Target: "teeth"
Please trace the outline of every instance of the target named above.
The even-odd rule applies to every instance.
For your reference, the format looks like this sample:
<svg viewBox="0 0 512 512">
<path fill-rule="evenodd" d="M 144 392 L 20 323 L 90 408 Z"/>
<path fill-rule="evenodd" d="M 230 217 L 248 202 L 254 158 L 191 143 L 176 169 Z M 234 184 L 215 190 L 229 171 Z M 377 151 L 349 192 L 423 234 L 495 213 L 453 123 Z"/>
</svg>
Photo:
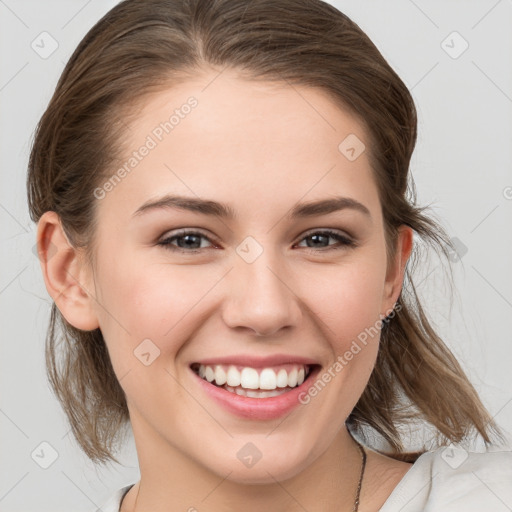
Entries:
<svg viewBox="0 0 512 512">
<path fill-rule="evenodd" d="M 303 383 L 309 372 L 309 368 L 302 365 L 296 365 L 292 366 L 288 365 L 289 371 L 284 368 L 279 369 L 277 372 L 272 368 L 264 368 L 259 374 L 257 369 L 249 367 L 244 367 L 240 373 L 236 366 L 230 365 L 226 370 L 226 366 L 220 365 L 215 365 L 215 367 L 204 365 L 199 365 L 198 372 L 200 377 L 219 386 L 225 386 L 226 389 L 233 388 L 233 392 L 240 394 L 244 391 L 244 396 L 252 396 L 249 394 L 245 394 L 245 390 L 265 390 L 282 392 L 276 388 L 293 388 Z M 260 391 L 257 395 L 261 395 Z"/>
<path fill-rule="evenodd" d="M 226 373 L 222 367 L 223 366 L 217 365 L 215 368 L 215 380 L 217 385 L 222 385 L 226 383 L 227 381 L 227 377 Z"/>
<path fill-rule="evenodd" d="M 276 383 L 277 387 L 283 388 L 288 386 L 288 375 L 286 371 L 287 370 L 282 369 L 281 368 L 277 374 Z"/>
<path fill-rule="evenodd" d="M 228 386 L 224 386 L 225 389 L 230 392 L 235 393 L 241 396 L 245 396 L 253 398 L 265 398 L 277 396 L 286 392 L 286 390 L 259 391 L 251 390 L 246 390 L 240 387 L 235 388 Z"/>
<path fill-rule="evenodd" d="M 215 378 L 215 373 L 213 369 L 210 366 L 206 366 L 205 371 L 205 377 L 208 382 L 212 382 Z"/>
<path fill-rule="evenodd" d="M 298 373 L 296 368 L 294 368 L 288 375 L 288 385 L 291 387 L 295 387 L 297 384 L 297 375 Z"/>
<path fill-rule="evenodd" d="M 277 385 L 277 377 L 275 372 L 271 369 L 265 368 L 261 373 L 259 377 L 259 389 L 272 390 L 276 389 Z M 287 371 L 281 370 L 285 373 Z"/>
<path fill-rule="evenodd" d="M 230 386 L 235 387 L 240 385 L 241 383 L 241 377 L 240 373 L 234 366 L 230 366 L 227 373 L 227 384 Z"/>
<path fill-rule="evenodd" d="M 259 378 L 257 370 L 247 367 L 242 370 L 240 383 L 243 388 L 248 389 L 259 389 Z"/>
</svg>

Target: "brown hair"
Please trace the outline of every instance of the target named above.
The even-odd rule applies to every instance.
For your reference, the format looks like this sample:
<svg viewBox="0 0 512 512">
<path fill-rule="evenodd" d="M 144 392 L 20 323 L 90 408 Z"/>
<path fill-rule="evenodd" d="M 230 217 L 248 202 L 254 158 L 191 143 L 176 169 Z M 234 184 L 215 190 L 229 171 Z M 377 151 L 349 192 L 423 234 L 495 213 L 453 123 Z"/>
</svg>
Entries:
<svg viewBox="0 0 512 512">
<path fill-rule="evenodd" d="M 53 96 L 38 125 L 30 157 L 27 185 L 31 217 L 36 223 L 46 210 L 56 211 L 72 244 L 94 255 L 95 202 L 93 190 L 121 156 L 123 119 L 134 112 L 134 107 L 145 95 L 209 68 L 233 68 L 247 79 L 283 82 L 319 88 L 341 107 L 350 110 L 366 127 L 371 162 L 382 205 L 389 265 L 394 260 L 397 229 L 402 225 L 410 226 L 422 240 L 446 258 L 453 247 L 443 228 L 416 203 L 414 185 L 408 173 L 410 160 L 416 141 L 417 117 L 411 93 L 362 30 L 342 12 L 319 0 L 125 0 L 113 8 L 85 36 L 66 65 Z M 423 257 L 416 247 L 406 267 L 406 276 L 395 316 L 383 325 L 376 365 L 367 386 L 346 423 L 365 438 L 363 427 L 371 427 L 389 443 L 393 458 L 412 461 L 422 452 L 406 452 L 399 429 L 419 420 L 434 426 L 438 444 L 463 441 L 472 433 L 479 433 L 488 445 L 492 435 L 502 436 L 455 357 L 435 332 L 425 314 L 412 281 L 412 270 Z M 46 345 L 48 378 L 69 419 L 74 437 L 93 462 L 117 461 L 111 450 L 129 419 L 125 396 L 115 374 L 100 330 L 82 331 L 69 324 L 53 303 Z"/>
</svg>

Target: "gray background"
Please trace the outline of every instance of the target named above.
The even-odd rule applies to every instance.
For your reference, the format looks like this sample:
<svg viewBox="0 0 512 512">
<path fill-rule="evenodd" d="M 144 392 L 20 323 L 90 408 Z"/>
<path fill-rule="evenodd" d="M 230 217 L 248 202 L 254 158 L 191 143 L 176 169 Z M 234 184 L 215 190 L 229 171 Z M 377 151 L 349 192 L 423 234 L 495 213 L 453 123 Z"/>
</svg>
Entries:
<svg viewBox="0 0 512 512">
<path fill-rule="evenodd" d="M 512 432 L 512 337 L 510 327 L 512 315 L 512 47 L 512 0 L 446 1 L 395 0 L 383 2 L 354 0 L 332 2 L 365 30 L 412 92 L 419 111 L 419 141 L 411 163 L 421 205 L 429 203 L 459 247 L 453 265 L 457 291 L 451 308 L 442 267 L 434 258 L 417 274 L 416 283 L 434 322 L 471 378 L 489 410 L 504 429 Z M 29 221 L 25 193 L 26 165 L 33 130 L 49 99 L 66 60 L 90 27 L 117 2 L 110 0 L 67 1 L 28 1 L 0 0 L 0 142 L 1 168 L 0 209 L 1 243 L 0 304 L 1 320 L 0 395 L 0 511 L 94 511 L 114 489 L 138 479 L 137 460 L 132 440 L 121 455 L 123 466 L 96 467 L 82 454 L 72 437 L 62 411 L 50 391 L 45 376 L 43 349 L 51 302 L 44 287 L 38 260 L 34 254 L 35 226 Z M 51 50 L 54 39 L 59 46 L 50 56 L 40 54 Z M 51 462 L 54 449 L 58 458 L 46 469 L 40 467 Z"/>
</svg>

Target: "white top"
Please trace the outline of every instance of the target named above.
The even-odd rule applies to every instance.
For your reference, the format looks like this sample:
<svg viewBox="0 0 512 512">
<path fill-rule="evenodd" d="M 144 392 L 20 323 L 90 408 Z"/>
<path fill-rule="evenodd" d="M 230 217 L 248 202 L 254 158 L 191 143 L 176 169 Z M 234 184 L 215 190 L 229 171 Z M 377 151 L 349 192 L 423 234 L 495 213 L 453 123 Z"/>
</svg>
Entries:
<svg viewBox="0 0 512 512">
<path fill-rule="evenodd" d="M 451 445 L 421 455 L 400 481 L 378 512 L 510 512 L 512 508 L 512 451 L 467 452 L 461 448 Z M 124 494 L 135 484 L 131 484 L 116 491 L 110 498 L 97 512 L 119 512 L 120 504 Z"/>
</svg>

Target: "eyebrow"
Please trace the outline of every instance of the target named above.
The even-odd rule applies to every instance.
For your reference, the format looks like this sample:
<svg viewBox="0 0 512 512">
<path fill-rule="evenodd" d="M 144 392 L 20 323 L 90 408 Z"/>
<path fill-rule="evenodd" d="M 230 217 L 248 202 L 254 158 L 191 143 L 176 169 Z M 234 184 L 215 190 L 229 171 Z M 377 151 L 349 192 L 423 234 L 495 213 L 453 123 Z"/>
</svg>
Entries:
<svg viewBox="0 0 512 512">
<path fill-rule="evenodd" d="M 138 216 L 153 210 L 174 208 L 222 218 L 232 220 L 236 218 L 236 214 L 233 208 L 226 204 L 210 200 L 184 196 L 170 195 L 166 195 L 158 199 L 148 201 L 143 204 L 133 213 L 133 217 Z M 296 204 L 287 215 L 288 219 L 301 218 L 305 218 L 328 214 L 346 209 L 350 209 L 358 211 L 371 219 L 371 214 L 368 208 L 354 199 L 347 197 L 337 197 L 305 203 Z"/>
</svg>

